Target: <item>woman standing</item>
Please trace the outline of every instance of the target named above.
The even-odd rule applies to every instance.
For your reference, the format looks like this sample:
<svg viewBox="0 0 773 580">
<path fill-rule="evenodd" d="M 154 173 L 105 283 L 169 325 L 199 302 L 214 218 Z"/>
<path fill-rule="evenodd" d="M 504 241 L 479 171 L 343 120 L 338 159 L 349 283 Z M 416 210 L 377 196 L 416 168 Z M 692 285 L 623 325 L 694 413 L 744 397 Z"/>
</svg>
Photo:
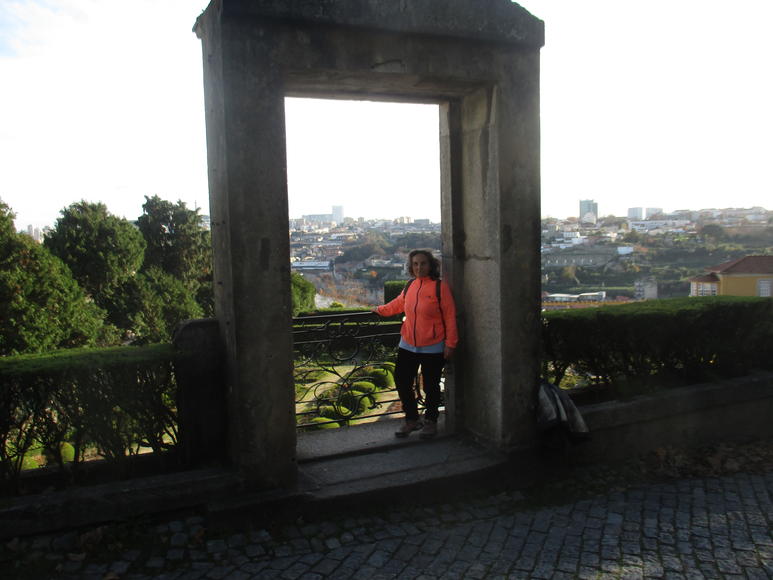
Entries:
<svg viewBox="0 0 773 580">
<path fill-rule="evenodd" d="M 402 326 L 395 373 L 395 380 L 405 416 L 405 422 L 395 433 L 395 437 L 407 437 L 411 432 L 421 429 L 420 438 L 432 438 L 437 432 L 438 409 L 440 402 L 440 378 L 445 361 L 451 358 L 458 341 L 455 303 L 450 289 L 446 283 L 440 280 L 439 262 L 429 250 L 414 250 L 409 253 L 407 268 L 413 277 L 399 295 L 387 304 L 376 308 L 372 311 L 386 318 L 404 312 L 405 316 Z M 413 387 L 420 366 L 422 371 L 425 399 L 424 423 L 419 420 L 417 402 Z"/>
</svg>

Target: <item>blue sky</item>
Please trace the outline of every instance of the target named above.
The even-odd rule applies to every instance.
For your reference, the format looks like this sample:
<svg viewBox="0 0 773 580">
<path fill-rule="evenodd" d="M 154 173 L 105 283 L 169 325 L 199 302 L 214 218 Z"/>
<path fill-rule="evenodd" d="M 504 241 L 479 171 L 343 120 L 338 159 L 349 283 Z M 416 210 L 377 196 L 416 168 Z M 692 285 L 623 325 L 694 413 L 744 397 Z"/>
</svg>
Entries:
<svg viewBox="0 0 773 580">
<path fill-rule="evenodd" d="M 546 45 L 541 54 L 542 214 L 563 217 L 577 214 L 579 199 L 596 199 L 601 214 L 624 215 L 628 207 L 696 208 L 765 206 L 772 210 L 773 186 L 773 76 L 771 72 L 773 0 L 652 0 L 646 3 L 617 0 L 523 0 L 521 4 L 546 22 Z M 81 199 L 105 202 L 113 213 L 135 219 L 147 194 L 184 202 L 208 212 L 201 49 L 191 27 L 207 0 L 1 0 L 0 11 L 0 197 L 18 213 L 17 227 L 52 224 L 63 207 Z M 430 106 L 324 103 L 305 100 L 287 104 L 290 215 L 328 212 L 333 204 L 342 204 L 351 217 L 439 217 L 436 107 Z"/>
</svg>

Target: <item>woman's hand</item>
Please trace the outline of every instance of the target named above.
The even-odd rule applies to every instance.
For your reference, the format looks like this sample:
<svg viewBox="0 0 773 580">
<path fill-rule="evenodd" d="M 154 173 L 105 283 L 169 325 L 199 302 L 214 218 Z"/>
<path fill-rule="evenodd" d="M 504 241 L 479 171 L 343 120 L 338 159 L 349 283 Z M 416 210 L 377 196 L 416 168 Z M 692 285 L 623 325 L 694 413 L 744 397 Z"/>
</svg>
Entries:
<svg viewBox="0 0 773 580">
<path fill-rule="evenodd" d="M 444 349 L 444 359 L 446 360 L 450 360 L 453 356 L 454 351 L 455 349 L 451 347 L 446 346 Z"/>
</svg>

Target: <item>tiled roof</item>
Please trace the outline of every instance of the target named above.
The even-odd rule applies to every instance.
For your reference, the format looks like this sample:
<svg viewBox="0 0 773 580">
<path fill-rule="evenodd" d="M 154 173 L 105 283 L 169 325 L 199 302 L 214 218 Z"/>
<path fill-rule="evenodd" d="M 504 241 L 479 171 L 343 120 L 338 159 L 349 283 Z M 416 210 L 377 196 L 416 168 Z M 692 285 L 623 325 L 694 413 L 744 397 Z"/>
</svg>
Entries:
<svg viewBox="0 0 773 580">
<path fill-rule="evenodd" d="M 744 257 L 707 268 L 709 272 L 721 274 L 773 274 L 773 255 L 755 255 Z"/>
<path fill-rule="evenodd" d="M 716 274 L 712 272 L 712 273 L 691 278 L 689 281 L 691 282 L 706 283 L 718 283 L 719 279 Z"/>
</svg>

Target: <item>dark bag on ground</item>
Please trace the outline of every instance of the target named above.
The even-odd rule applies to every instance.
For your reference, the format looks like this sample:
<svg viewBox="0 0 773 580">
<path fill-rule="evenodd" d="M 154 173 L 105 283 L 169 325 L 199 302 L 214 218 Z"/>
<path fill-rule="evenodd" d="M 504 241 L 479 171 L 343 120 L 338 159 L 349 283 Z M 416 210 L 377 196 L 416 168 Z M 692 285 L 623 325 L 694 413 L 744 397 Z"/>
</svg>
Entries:
<svg viewBox="0 0 773 580">
<path fill-rule="evenodd" d="M 537 412 L 537 428 L 541 435 L 557 429 L 564 432 L 570 439 L 581 440 L 589 438 L 589 430 L 579 411 L 567 393 L 555 385 L 547 381 L 541 381 L 538 391 Z"/>
</svg>

